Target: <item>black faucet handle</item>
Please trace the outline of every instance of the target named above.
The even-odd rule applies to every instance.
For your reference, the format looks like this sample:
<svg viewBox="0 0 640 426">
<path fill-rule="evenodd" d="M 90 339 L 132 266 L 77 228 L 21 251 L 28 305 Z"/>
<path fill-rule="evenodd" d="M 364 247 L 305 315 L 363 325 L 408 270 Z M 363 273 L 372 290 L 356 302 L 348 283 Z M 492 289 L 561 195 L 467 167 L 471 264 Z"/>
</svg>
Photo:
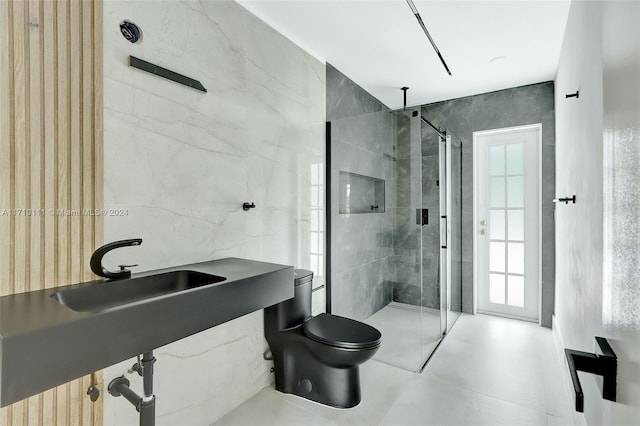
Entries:
<svg viewBox="0 0 640 426">
<path fill-rule="evenodd" d="M 136 265 L 120 265 L 120 271 L 114 272 L 110 271 L 103 267 L 102 262 L 102 258 L 110 251 L 121 247 L 134 246 L 139 246 L 142 242 L 142 238 L 137 238 L 133 239 L 123 240 L 108 243 L 95 250 L 90 259 L 90 269 L 97 275 L 109 279 L 118 279 L 129 278 L 132 272 L 125 267 L 138 266 Z"/>
<path fill-rule="evenodd" d="M 120 271 L 125 271 L 126 269 L 127 268 L 140 266 L 137 264 L 121 264 L 117 266 L 120 268 Z"/>
</svg>

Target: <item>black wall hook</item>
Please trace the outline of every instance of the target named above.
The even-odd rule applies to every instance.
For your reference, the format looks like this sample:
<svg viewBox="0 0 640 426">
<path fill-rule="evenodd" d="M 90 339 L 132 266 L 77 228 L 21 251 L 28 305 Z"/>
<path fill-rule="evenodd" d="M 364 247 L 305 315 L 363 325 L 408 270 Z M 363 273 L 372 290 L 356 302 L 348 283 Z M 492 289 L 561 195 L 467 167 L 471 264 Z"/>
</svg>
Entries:
<svg viewBox="0 0 640 426">
<path fill-rule="evenodd" d="M 602 376 L 602 398 L 616 402 L 617 366 L 617 357 L 613 350 L 606 339 L 601 337 L 595 337 L 595 339 L 602 354 L 590 353 L 569 349 L 565 349 L 565 353 L 575 393 L 575 409 L 579 412 L 584 412 L 584 396 L 582 388 L 577 372 L 582 371 Z"/>
<path fill-rule="evenodd" d="M 566 94 L 565 97 L 566 98 L 573 98 L 571 97 L 579 98 L 579 90 L 574 93 L 570 94 Z"/>
<path fill-rule="evenodd" d="M 571 201 L 574 205 L 576 202 L 576 195 L 574 195 L 570 197 L 564 197 L 556 199 L 553 200 L 554 203 L 563 202 L 566 204 L 570 203 Z"/>
<path fill-rule="evenodd" d="M 242 207 L 244 211 L 247 211 L 251 209 L 256 207 L 255 203 L 254 202 L 250 203 L 248 202 L 244 202 Z"/>
</svg>

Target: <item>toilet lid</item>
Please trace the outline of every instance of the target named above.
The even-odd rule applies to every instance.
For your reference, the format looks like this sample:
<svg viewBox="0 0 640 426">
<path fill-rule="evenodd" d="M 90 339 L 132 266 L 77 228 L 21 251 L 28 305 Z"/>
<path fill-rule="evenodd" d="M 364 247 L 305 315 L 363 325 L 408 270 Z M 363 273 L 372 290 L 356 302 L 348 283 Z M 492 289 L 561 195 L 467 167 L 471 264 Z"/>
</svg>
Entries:
<svg viewBox="0 0 640 426">
<path fill-rule="evenodd" d="M 380 346 L 382 335 L 377 329 L 361 322 L 339 316 L 323 313 L 303 323 L 303 330 L 308 337 L 324 344 L 349 349 L 364 349 Z"/>
</svg>

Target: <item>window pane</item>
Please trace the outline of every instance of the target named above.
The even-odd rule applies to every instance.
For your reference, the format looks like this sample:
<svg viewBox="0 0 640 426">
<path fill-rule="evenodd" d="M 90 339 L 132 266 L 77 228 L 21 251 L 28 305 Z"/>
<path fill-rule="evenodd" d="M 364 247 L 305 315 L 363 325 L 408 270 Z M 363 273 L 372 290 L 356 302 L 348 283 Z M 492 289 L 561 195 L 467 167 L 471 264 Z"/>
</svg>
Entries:
<svg viewBox="0 0 640 426">
<path fill-rule="evenodd" d="M 524 274 L 524 243 L 508 243 L 508 272 L 513 273 Z"/>
<path fill-rule="evenodd" d="M 490 242 L 490 271 L 497 272 L 506 272 L 505 267 L 505 243 L 501 242 Z"/>
<path fill-rule="evenodd" d="M 505 210 L 491 210 L 489 220 L 489 231 L 490 239 L 505 240 Z"/>
<path fill-rule="evenodd" d="M 517 144 L 509 144 L 506 146 L 507 166 L 507 174 L 524 174 L 524 144 L 519 143 Z"/>
<path fill-rule="evenodd" d="M 320 231 L 320 224 L 319 222 L 320 218 L 319 211 L 313 209 L 310 213 L 311 223 L 310 230 L 313 231 Z"/>
<path fill-rule="evenodd" d="M 492 177 L 494 178 L 490 178 L 490 207 L 505 207 L 505 181 L 503 177 L 498 178 Z"/>
<path fill-rule="evenodd" d="M 509 210 L 508 213 L 508 240 L 524 240 L 524 210 Z"/>
<path fill-rule="evenodd" d="M 501 274 L 493 274 L 493 272 L 490 276 L 490 280 L 489 299 L 490 303 L 505 304 L 505 276 Z"/>
<path fill-rule="evenodd" d="M 310 235 L 310 249 L 311 253 L 319 253 L 319 233 L 313 232 Z"/>
<path fill-rule="evenodd" d="M 524 277 L 518 276 L 508 275 L 508 300 L 507 304 L 513 306 L 524 307 Z"/>
<path fill-rule="evenodd" d="M 511 177 L 507 178 L 507 203 L 508 207 L 517 207 L 524 208 L 524 176 L 519 176 L 517 177 Z"/>
<path fill-rule="evenodd" d="M 489 146 L 489 171 L 491 176 L 501 175 L 505 175 L 505 162 L 504 145 L 500 145 L 496 146 Z"/>
</svg>

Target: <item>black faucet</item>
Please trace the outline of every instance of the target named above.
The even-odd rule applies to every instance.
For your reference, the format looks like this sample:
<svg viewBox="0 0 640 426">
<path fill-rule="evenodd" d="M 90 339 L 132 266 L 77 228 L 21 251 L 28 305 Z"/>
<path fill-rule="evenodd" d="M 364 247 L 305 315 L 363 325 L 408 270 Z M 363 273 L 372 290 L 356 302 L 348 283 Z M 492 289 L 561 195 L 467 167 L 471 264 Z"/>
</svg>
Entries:
<svg viewBox="0 0 640 426">
<path fill-rule="evenodd" d="M 96 275 L 115 280 L 120 279 L 129 278 L 131 275 L 131 271 L 125 268 L 130 267 L 137 266 L 139 265 L 117 265 L 120 267 L 120 271 L 114 272 L 108 270 L 102 266 L 102 257 L 110 251 L 117 248 L 131 246 L 139 246 L 142 242 L 142 238 L 137 238 L 135 239 L 130 239 L 111 242 L 102 246 L 95 250 L 90 259 L 90 268 Z"/>
</svg>

